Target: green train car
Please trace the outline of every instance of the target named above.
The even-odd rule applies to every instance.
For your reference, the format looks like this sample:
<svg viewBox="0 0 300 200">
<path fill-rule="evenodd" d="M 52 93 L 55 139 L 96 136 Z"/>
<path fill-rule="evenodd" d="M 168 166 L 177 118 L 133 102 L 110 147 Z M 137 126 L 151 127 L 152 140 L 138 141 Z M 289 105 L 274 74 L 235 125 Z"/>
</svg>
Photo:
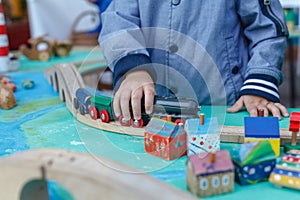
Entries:
<svg viewBox="0 0 300 200">
<path fill-rule="evenodd" d="M 101 121 L 107 123 L 114 120 L 112 108 L 112 103 L 113 99 L 111 97 L 103 96 L 94 96 L 90 99 L 91 103 L 89 109 L 89 113 L 92 119 L 96 120 L 96 119 L 100 118 Z"/>
<path fill-rule="evenodd" d="M 75 94 L 75 97 L 73 101 L 74 106 L 76 110 L 79 109 L 80 114 L 84 115 L 85 114 L 89 114 L 92 119 L 95 120 L 100 119 L 102 122 L 107 123 L 112 122 L 110 121 L 115 121 L 115 117 L 114 117 L 112 108 L 113 98 L 108 96 L 96 95 L 92 95 L 87 89 L 83 88 L 78 88 Z M 134 127 L 141 127 L 149 121 L 149 116 L 144 114 L 141 120 L 133 120 L 125 121 L 123 117 L 124 116 L 120 116 L 118 120 L 122 126 L 128 126 L 132 125 Z"/>
</svg>

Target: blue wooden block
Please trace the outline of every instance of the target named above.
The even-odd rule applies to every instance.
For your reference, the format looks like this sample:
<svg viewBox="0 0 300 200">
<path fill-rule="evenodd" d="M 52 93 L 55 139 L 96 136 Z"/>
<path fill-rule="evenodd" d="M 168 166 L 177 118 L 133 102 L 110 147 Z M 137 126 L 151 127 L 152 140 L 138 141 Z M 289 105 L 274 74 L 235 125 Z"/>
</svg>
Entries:
<svg viewBox="0 0 300 200">
<path fill-rule="evenodd" d="M 277 117 L 245 117 L 244 119 L 245 133 L 245 137 L 248 138 L 280 138 L 279 126 L 279 122 Z"/>
</svg>

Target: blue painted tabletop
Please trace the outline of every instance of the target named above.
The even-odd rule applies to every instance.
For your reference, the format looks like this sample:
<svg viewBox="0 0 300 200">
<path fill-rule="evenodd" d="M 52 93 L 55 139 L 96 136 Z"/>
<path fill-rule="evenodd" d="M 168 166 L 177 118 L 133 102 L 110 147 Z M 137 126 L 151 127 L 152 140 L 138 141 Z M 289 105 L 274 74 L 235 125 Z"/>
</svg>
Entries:
<svg viewBox="0 0 300 200">
<path fill-rule="evenodd" d="M 32 61 L 22 58 L 20 71 L 8 73 L 7 75 L 11 76 L 18 88 L 15 94 L 18 105 L 10 110 L 0 110 L 0 157 L 8 156 L 14 153 L 30 149 L 43 148 L 54 148 L 67 149 L 73 151 L 77 151 L 106 157 L 144 172 L 161 180 L 168 183 L 177 188 L 183 190 L 187 190 L 186 183 L 186 173 L 185 166 L 187 158 L 186 156 L 173 161 L 166 161 L 148 154 L 144 150 L 144 141 L 143 137 L 133 136 L 113 133 L 92 128 L 81 123 L 76 120 L 67 109 L 64 102 L 61 102 L 59 97 L 47 81 L 44 74 L 44 70 L 50 67 L 54 64 L 71 60 L 79 60 L 86 57 L 87 55 L 91 56 L 90 52 L 75 51 L 70 54 L 70 58 L 56 59 L 48 62 Z M 283 199 L 287 197 L 291 200 L 299 199 L 299 192 L 294 190 L 283 188 L 278 188 L 268 182 L 247 186 L 241 186 L 235 183 L 235 189 L 232 193 L 211 197 L 206 199 L 245 199 L 243 200 L 252 199 Z M 237 114 L 222 114 L 225 118 L 224 124 L 238 126 L 243 124 L 243 116 L 247 116 L 247 112 L 242 112 Z M 22 81 L 26 79 L 30 79 L 35 81 L 35 87 L 31 89 L 26 89 L 22 88 Z M 218 108 L 215 110 L 209 107 L 203 107 L 203 111 L 213 111 L 209 114 L 224 112 L 224 108 Z M 221 149 L 230 149 L 235 148 L 237 144 L 231 144 L 221 143 Z M 280 127 L 287 127 L 287 119 L 283 119 L 280 123 Z M 95 57 L 99 56 L 96 52 Z"/>
</svg>

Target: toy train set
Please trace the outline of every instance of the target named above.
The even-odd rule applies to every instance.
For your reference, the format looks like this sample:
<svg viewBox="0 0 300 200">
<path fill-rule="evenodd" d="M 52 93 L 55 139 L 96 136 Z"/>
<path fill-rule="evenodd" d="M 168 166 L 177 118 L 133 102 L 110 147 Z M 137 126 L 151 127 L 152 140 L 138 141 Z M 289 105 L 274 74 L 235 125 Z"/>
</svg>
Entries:
<svg viewBox="0 0 300 200">
<path fill-rule="evenodd" d="M 189 160 L 191 156 L 197 158 L 201 158 L 201 165 L 192 165 L 191 172 L 186 179 L 192 180 L 187 183 L 190 191 L 198 196 L 210 196 L 229 192 L 233 191 L 233 187 L 234 179 L 231 168 L 230 161 L 236 158 L 227 156 L 226 157 L 220 156 L 227 162 L 219 162 L 220 146 L 220 141 L 227 142 L 244 143 L 245 136 L 249 136 L 253 139 L 253 130 L 248 128 L 249 124 L 245 123 L 244 127 L 230 127 L 222 126 L 221 130 L 216 117 L 208 117 L 204 118 L 205 112 L 205 107 L 199 117 L 197 114 L 200 109 L 197 102 L 191 99 L 182 98 L 162 97 L 156 96 L 154 101 L 153 112 L 150 116 L 143 113 L 141 121 L 130 120 L 123 123 L 123 116 L 116 120 L 112 108 L 113 98 L 97 91 L 93 95 L 86 87 L 82 78 L 75 65 L 65 64 L 61 65 L 57 65 L 47 71 L 46 75 L 49 81 L 59 93 L 62 100 L 66 102 L 66 106 L 77 120 L 89 126 L 93 127 L 106 131 L 139 136 L 144 136 L 144 142 L 145 152 L 158 157 L 168 160 L 173 160 L 187 154 Z M 234 171 L 237 177 L 241 171 L 241 178 L 248 178 L 252 175 L 255 179 L 248 181 L 249 184 L 255 184 L 259 182 L 269 180 L 263 175 L 272 171 L 273 165 L 263 167 L 262 162 L 267 161 L 270 157 L 266 152 L 256 148 L 249 149 L 245 148 L 237 149 L 238 155 L 243 155 L 243 158 L 248 158 L 240 166 L 241 169 Z M 297 140 L 296 136 L 299 131 L 299 122 L 298 113 L 292 113 L 290 118 L 292 123 L 289 130 L 281 129 L 278 126 L 269 128 L 270 122 L 266 123 L 263 117 L 258 117 L 254 119 L 253 125 L 250 124 L 250 128 L 256 128 L 255 133 L 265 134 L 263 138 L 259 138 L 255 143 L 263 143 L 262 139 L 270 143 L 269 150 L 275 151 L 272 146 L 271 141 L 278 138 L 278 133 L 280 133 L 280 145 L 282 140 L 291 141 L 291 136 L 290 131 L 295 132 L 293 139 Z M 274 178 L 286 178 L 281 174 L 275 174 Z M 199 170 L 202 164 L 207 171 Z M 293 181 L 299 183 L 299 175 Z M 202 160 L 207 157 L 211 157 L 205 162 Z M 254 142 L 242 144 L 242 146 L 248 145 Z M 297 145 L 294 140 L 293 150 Z M 299 165 L 297 165 L 295 170 L 299 171 Z M 261 170 L 266 173 L 260 173 L 257 169 Z M 120 128 L 120 124 L 127 127 Z M 272 119 L 278 123 L 278 119 Z M 264 129 L 270 129 L 267 133 Z M 233 149 L 229 152 L 233 155 Z M 261 156 L 266 154 L 266 158 Z M 238 182 L 242 183 L 244 179 Z M 297 189 L 299 187 L 290 187 Z M 224 132 L 224 128 L 228 129 Z M 187 164 L 187 168 L 191 167 Z M 287 171 L 288 175 L 291 171 Z"/>
<path fill-rule="evenodd" d="M 148 123 L 151 117 L 156 116 L 154 117 L 165 118 L 171 116 L 173 121 L 177 124 L 180 123 L 184 123 L 185 119 L 197 117 L 197 112 L 199 111 L 200 107 L 196 101 L 192 99 L 188 98 L 165 97 L 155 96 L 154 100 L 153 113 L 149 115 L 145 113 L 144 109 L 142 109 L 142 117 L 140 120 L 136 120 L 132 119 L 128 121 L 124 120 L 123 116 L 120 116 L 118 120 L 122 126 L 131 126 L 136 128 L 140 128 Z M 107 123 L 111 121 L 115 121 L 115 118 L 112 107 L 113 98 L 109 96 L 99 95 L 100 94 L 92 95 L 86 88 L 77 88 L 73 102 L 74 108 L 79 111 L 81 115 L 89 114 L 92 119 L 97 121 L 98 117 L 102 122 Z"/>
</svg>

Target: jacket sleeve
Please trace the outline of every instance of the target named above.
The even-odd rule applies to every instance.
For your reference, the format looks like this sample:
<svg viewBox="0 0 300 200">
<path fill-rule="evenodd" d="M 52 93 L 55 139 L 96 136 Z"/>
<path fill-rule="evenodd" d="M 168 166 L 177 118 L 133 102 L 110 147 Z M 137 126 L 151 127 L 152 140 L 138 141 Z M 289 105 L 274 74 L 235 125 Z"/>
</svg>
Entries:
<svg viewBox="0 0 300 200">
<path fill-rule="evenodd" d="M 138 0 L 128 0 L 124 3 L 126 1 L 121 0 L 113 0 L 107 10 L 101 14 L 103 27 L 100 34 L 99 41 L 101 48 L 107 63 L 109 67 L 114 73 L 114 83 L 115 85 L 122 76 L 124 74 L 130 70 L 139 66 L 145 66 L 145 64 L 149 64 L 151 61 L 148 53 L 145 47 L 145 40 L 142 31 L 140 27 L 140 22 L 138 4 Z"/>
<path fill-rule="evenodd" d="M 248 94 L 260 96 L 274 102 L 279 102 L 280 100 L 278 88 L 282 81 L 282 75 L 281 68 L 285 54 L 287 42 L 288 30 L 285 21 L 284 12 L 279 1 L 277 0 L 269 0 L 247 1 L 237 0 L 237 8 L 244 30 L 244 35 L 249 45 L 249 61 L 247 67 L 244 84 L 240 91 L 240 96 L 243 95 Z"/>
</svg>

